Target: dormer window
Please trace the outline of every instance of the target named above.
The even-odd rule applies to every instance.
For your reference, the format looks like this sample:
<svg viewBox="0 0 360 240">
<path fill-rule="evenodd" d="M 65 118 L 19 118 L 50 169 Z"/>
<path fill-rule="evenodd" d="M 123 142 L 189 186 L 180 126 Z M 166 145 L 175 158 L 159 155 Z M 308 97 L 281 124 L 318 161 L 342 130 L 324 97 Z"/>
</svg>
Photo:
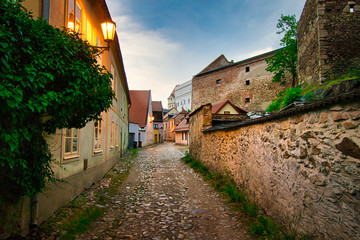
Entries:
<svg viewBox="0 0 360 240">
<path fill-rule="evenodd" d="M 217 79 L 219 80 L 216 80 L 216 84 L 221 84 L 221 79 Z"/>
</svg>

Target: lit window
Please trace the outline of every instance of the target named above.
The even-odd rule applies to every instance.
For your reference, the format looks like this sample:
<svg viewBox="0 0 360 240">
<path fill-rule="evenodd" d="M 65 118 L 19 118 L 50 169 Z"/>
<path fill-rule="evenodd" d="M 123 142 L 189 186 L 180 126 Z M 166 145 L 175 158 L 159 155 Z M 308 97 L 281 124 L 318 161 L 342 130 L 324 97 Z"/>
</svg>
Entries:
<svg viewBox="0 0 360 240">
<path fill-rule="evenodd" d="M 114 123 L 112 120 L 111 125 L 110 140 L 110 148 L 114 148 Z"/>
<path fill-rule="evenodd" d="M 216 80 L 216 84 L 221 84 L 221 79 L 217 79 L 219 80 Z"/>
<path fill-rule="evenodd" d="M 250 85 L 250 80 L 246 80 L 246 85 Z"/>
<path fill-rule="evenodd" d="M 80 33 L 81 27 L 81 9 L 77 2 L 77 0 L 69 0 L 68 3 L 68 17 L 67 21 L 68 21 L 67 27 L 73 32 L 78 33 Z"/>
<path fill-rule="evenodd" d="M 94 122 L 94 152 L 98 152 L 102 150 L 102 122 L 101 120 Z"/>
<path fill-rule="evenodd" d="M 354 6 L 350 6 L 350 13 L 354 13 Z"/>
<path fill-rule="evenodd" d="M 250 67 L 246 67 L 245 72 L 249 72 L 250 71 Z"/>
<path fill-rule="evenodd" d="M 64 154 L 65 158 L 68 157 L 73 157 L 78 155 L 79 153 L 79 130 L 74 128 L 70 129 L 65 129 L 65 145 Z"/>
<path fill-rule="evenodd" d="M 224 111 L 224 114 L 230 114 L 230 111 Z"/>
</svg>

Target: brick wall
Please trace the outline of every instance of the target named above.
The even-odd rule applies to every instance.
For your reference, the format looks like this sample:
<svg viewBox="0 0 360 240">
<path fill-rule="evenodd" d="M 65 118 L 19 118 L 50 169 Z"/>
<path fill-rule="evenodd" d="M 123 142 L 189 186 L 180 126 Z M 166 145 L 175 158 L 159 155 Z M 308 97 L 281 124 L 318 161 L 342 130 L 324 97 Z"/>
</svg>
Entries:
<svg viewBox="0 0 360 240">
<path fill-rule="evenodd" d="M 359 216 L 360 196 L 360 104 L 359 99 L 355 97 L 355 101 L 344 102 L 339 105 L 328 105 L 324 108 L 275 119 L 270 121 L 248 125 L 242 127 L 206 132 L 202 132 L 203 126 L 202 122 L 209 109 L 202 108 L 190 116 L 190 155 L 200 160 L 207 166 L 223 173 L 228 172 L 242 190 L 246 192 L 253 201 L 270 216 L 280 223 L 299 232 L 313 235 L 318 239 L 359 239 L 360 220 Z"/>
</svg>

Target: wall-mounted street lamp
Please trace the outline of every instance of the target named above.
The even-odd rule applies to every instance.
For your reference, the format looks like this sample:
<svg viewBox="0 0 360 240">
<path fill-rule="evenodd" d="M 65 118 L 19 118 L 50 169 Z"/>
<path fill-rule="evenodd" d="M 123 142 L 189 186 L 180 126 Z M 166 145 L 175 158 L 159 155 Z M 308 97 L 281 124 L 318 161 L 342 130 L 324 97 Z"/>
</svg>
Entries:
<svg viewBox="0 0 360 240">
<path fill-rule="evenodd" d="M 108 21 L 101 23 L 102 32 L 103 32 L 104 41 L 107 42 L 107 47 L 95 47 L 101 50 L 99 54 L 100 54 L 104 51 L 109 51 L 110 47 L 110 44 L 114 39 L 116 27 L 115 23 L 111 21 Z"/>
<path fill-rule="evenodd" d="M 155 117 L 154 116 L 150 116 L 150 122 L 149 120 L 150 123 L 154 121 Z"/>
</svg>

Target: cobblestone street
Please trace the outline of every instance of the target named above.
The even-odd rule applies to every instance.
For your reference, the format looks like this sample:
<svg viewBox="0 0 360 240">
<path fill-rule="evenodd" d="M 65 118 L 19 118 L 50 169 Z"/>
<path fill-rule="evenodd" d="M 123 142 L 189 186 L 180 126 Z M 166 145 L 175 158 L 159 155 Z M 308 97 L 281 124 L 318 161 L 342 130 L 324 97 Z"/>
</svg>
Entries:
<svg viewBox="0 0 360 240">
<path fill-rule="evenodd" d="M 244 227 L 213 189 L 186 165 L 180 159 L 185 151 L 186 147 L 175 147 L 173 143 L 166 143 L 141 149 L 129 176 L 119 190 L 117 199 L 105 214 L 103 218 L 90 230 L 81 236 L 81 239 L 250 239 L 246 232 Z"/>
</svg>

